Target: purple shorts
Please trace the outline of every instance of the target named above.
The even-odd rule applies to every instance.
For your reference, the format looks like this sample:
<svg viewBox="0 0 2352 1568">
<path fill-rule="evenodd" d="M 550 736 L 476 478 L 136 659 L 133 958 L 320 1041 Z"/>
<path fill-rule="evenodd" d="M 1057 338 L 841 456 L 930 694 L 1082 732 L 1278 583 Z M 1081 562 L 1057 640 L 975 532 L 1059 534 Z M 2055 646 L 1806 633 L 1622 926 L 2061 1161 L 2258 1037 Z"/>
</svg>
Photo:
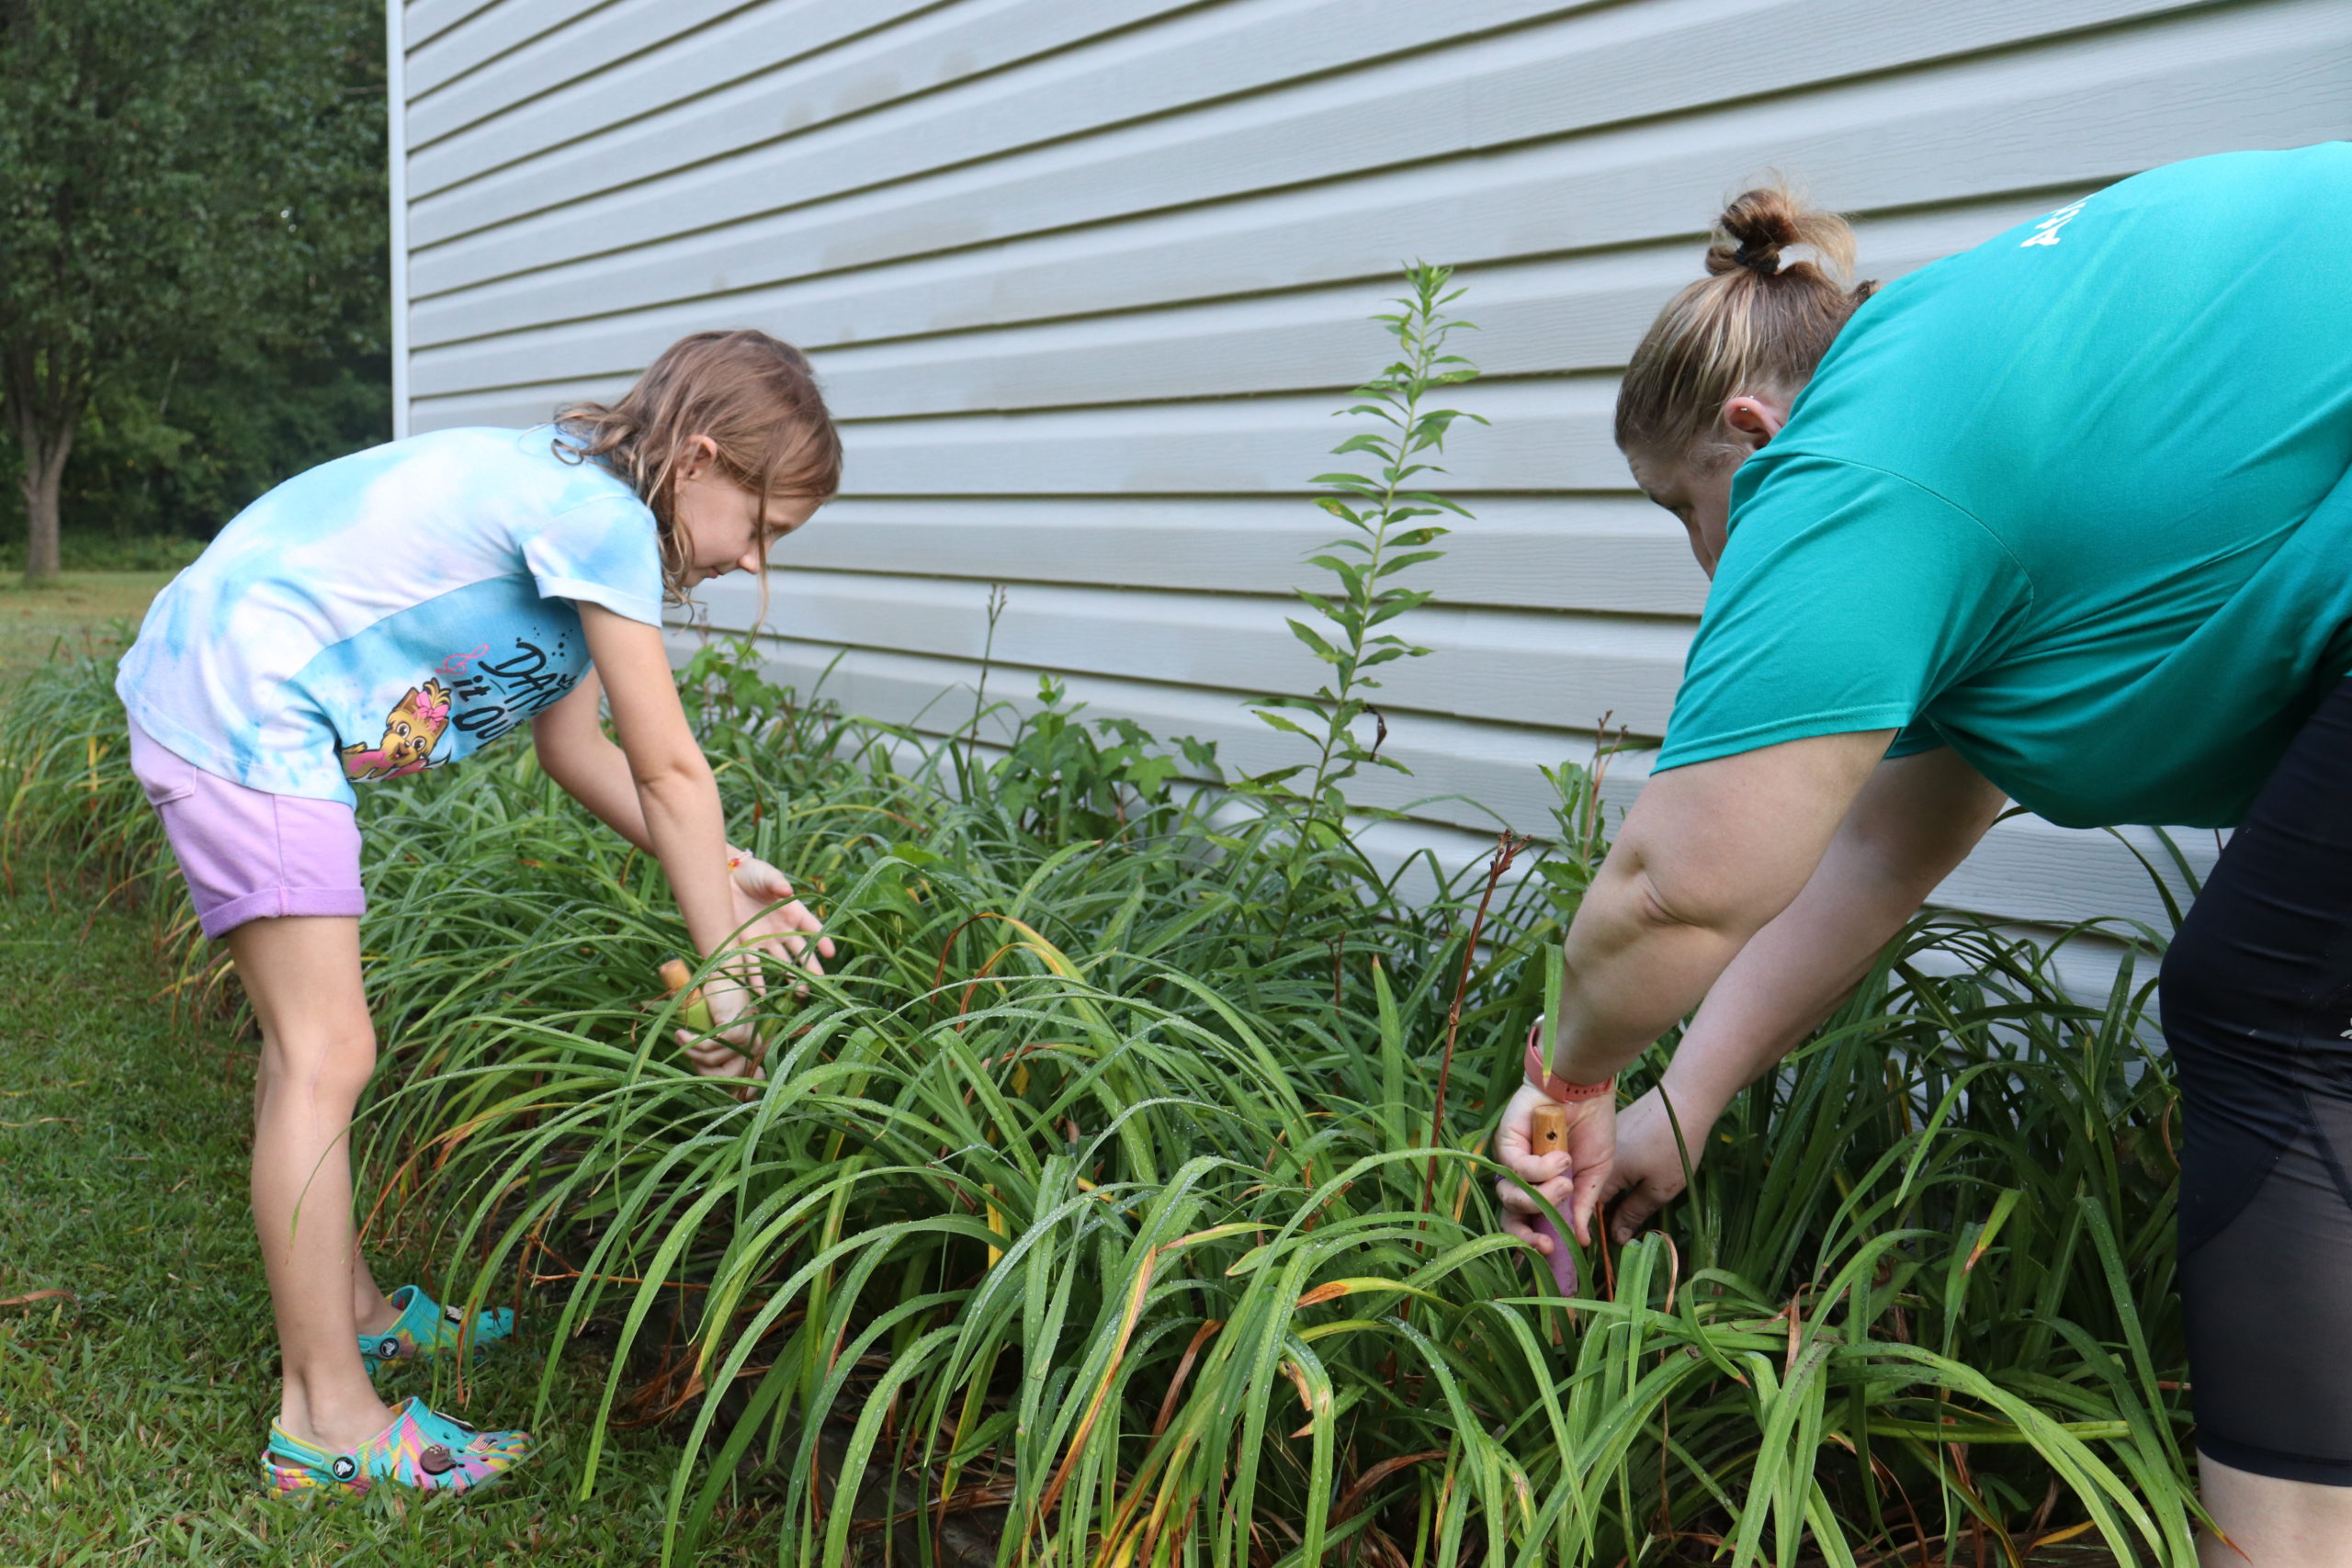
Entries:
<svg viewBox="0 0 2352 1568">
<path fill-rule="evenodd" d="M 215 939 L 251 919 L 289 916 L 359 916 L 366 907 L 359 874 L 361 840 L 352 807 L 339 802 L 269 794 L 200 770 L 148 736 L 135 722 L 130 725 L 130 765 L 148 799 L 159 813 L 190 892 L 204 933 Z"/>
</svg>

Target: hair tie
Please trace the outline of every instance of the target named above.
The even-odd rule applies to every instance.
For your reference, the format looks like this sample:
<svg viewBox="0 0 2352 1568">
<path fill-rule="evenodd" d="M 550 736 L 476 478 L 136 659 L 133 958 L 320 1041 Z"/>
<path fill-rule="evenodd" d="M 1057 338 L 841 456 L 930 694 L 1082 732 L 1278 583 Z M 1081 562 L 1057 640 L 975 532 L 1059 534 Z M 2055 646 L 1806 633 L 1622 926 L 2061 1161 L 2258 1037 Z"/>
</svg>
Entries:
<svg viewBox="0 0 2352 1568">
<path fill-rule="evenodd" d="M 1749 243 L 1743 240 L 1734 253 L 1732 259 L 1736 265 L 1748 269 L 1762 276 L 1775 276 L 1779 270 L 1777 249 L 1773 254 L 1759 255 L 1753 251 Z"/>
</svg>

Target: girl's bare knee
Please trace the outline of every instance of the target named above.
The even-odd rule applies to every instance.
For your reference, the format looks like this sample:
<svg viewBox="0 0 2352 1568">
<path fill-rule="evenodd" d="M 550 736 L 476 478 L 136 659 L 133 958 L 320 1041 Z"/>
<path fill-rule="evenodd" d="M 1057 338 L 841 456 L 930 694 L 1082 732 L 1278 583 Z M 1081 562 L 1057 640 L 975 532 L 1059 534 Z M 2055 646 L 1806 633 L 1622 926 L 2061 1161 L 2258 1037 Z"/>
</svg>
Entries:
<svg viewBox="0 0 2352 1568">
<path fill-rule="evenodd" d="M 256 1103 L 277 1092 L 310 1090 L 316 1093 L 356 1100 L 374 1071 L 377 1056 L 377 1041 L 372 1027 L 306 1030 L 265 1035 L 260 1055 Z"/>
</svg>

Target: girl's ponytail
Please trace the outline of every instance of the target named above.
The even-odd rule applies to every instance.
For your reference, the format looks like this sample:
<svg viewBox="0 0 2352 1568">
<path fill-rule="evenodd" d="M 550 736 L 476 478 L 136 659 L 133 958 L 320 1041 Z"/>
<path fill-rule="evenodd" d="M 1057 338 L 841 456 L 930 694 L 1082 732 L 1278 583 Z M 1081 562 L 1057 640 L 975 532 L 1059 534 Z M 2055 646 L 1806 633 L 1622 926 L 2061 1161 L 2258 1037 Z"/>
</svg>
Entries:
<svg viewBox="0 0 2352 1568">
<path fill-rule="evenodd" d="M 1842 217 L 1810 208 L 1782 186 L 1745 191 L 1717 219 L 1704 265 L 1709 276 L 1687 286 L 1667 305 L 1637 347 L 1623 380 L 1616 409 L 1615 438 L 1620 449 L 1677 463 L 1730 456 L 1736 449 L 1724 440 L 1716 423 L 1724 401 L 1745 393 L 1792 397 L 1804 386 L 1844 323 L 1877 285 L 1847 286 L 1855 254 L 1852 231 Z M 1805 246 L 1820 259 L 1783 262 L 1785 250 Z"/>
</svg>

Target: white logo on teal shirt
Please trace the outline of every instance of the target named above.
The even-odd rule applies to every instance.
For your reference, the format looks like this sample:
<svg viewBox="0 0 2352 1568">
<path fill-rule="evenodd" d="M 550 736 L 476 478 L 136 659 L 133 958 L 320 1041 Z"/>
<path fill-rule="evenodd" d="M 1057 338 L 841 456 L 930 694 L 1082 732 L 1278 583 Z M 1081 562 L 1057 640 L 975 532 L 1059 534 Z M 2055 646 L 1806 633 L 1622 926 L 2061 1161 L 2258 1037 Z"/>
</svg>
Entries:
<svg viewBox="0 0 2352 1568">
<path fill-rule="evenodd" d="M 2089 198 L 2086 197 L 2053 212 L 2038 220 L 2035 226 L 2036 232 L 2020 243 L 2020 248 L 2035 246 L 2052 246 L 2060 243 L 2059 231 L 2081 211 Z"/>
</svg>

